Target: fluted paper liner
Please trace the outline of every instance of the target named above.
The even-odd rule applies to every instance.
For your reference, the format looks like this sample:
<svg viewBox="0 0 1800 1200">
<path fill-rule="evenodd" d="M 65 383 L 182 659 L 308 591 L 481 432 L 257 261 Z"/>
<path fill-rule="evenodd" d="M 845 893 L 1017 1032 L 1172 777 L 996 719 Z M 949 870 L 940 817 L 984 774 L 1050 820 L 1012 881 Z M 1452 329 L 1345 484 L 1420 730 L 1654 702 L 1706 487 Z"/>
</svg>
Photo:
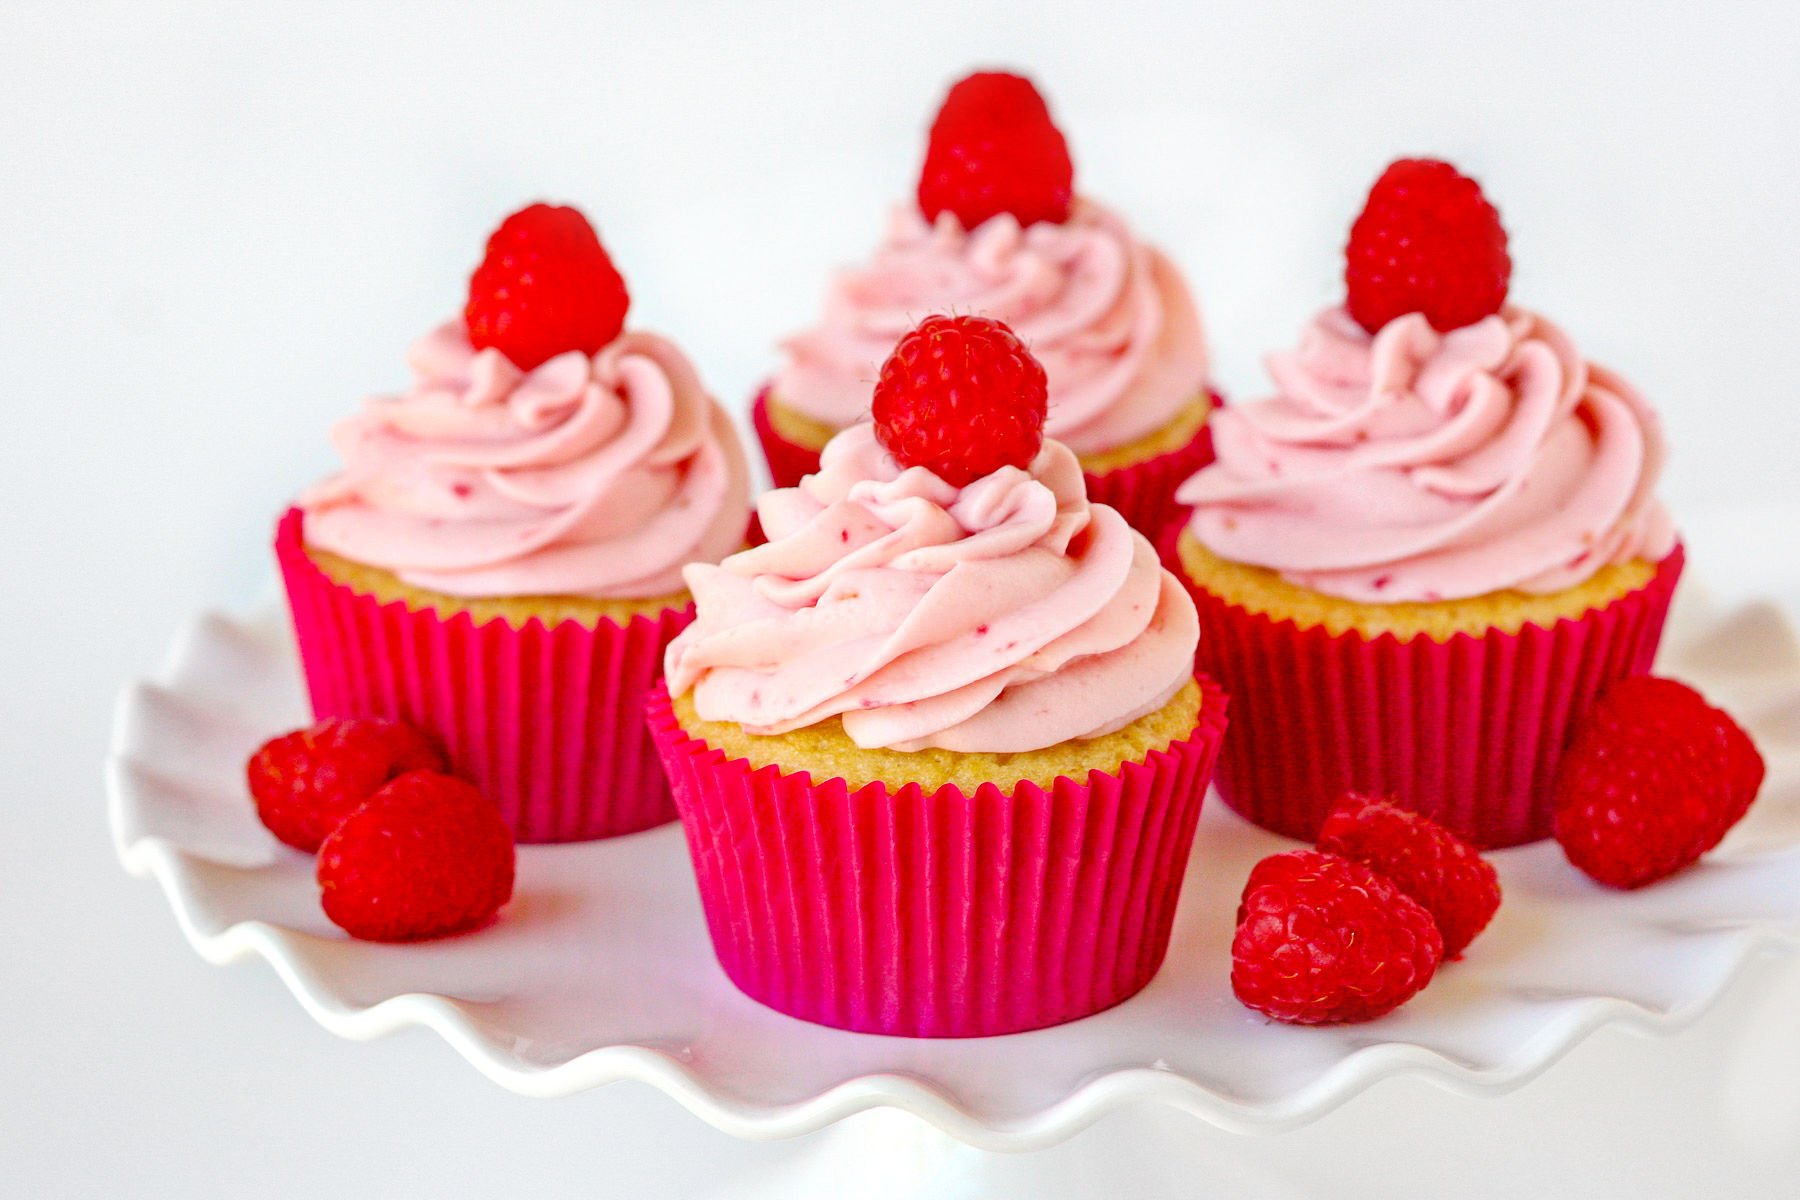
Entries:
<svg viewBox="0 0 1800 1200">
<path fill-rule="evenodd" d="M 564 620 L 548 626 L 535 618 L 519 628 L 500 618 L 476 623 L 466 611 L 448 618 L 396 601 L 385 603 L 333 580 L 303 551 L 301 512 L 291 509 L 280 522 L 275 548 L 288 596 L 310 700 L 316 717 L 380 717 L 410 722 L 442 741 L 454 769 L 494 801 L 521 842 L 583 841 L 634 832 L 673 820 L 675 810 L 643 716 L 647 691 L 660 679 L 665 646 L 692 620 L 692 606 L 632 618 L 628 624 Z"/>
<path fill-rule="evenodd" d="M 1177 504 L 1173 496 L 1181 483 L 1214 459 L 1212 434 L 1209 422 L 1186 445 L 1106 473 L 1085 473 L 1088 499 L 1114 507 L 1132 525 L 1154 541 L 1170 521 L 1185 515 L 1188 508 Z M 818 471 L 821 453 L 785 439 L 774 427 L 767 413 L 768 387 L 756 394 L 751 419 L 776 487 L 793 487 L 806 475 Z M 1216 391 L 1210 395 L 1215 408 L 1223 402 Z"/>
<path fill-rule="evenodd" d="M 1089 501 L 1111 506 L 1154 543 L 1159 533 L 1172 521 L 1184 518 L 1190 510 L 1174 500 L 1176 491 L 1190 476 L 1214 460 L 1213 434 L 1209 419 L 1186 445 L 1112 471 L 1085 474 Z M 1209 394 L 1215 411 L 1224 401 L 1216 391 Z"/>
<path fill-rule="evenodd" d="M 768 412 L 769 389 L 766 385 L 755 396 L 752 409 L 752 425 L 770 470 L 774 488 L 790 488 L 796 486 L 805 476 L 818 472 L 821 458 L 821 452 L 790 441 L 775 429 Z"/>
<path fill-rule="evenodd" d="M 928 794 L 917 784 L 861 787 L 732 759 L 683 731 L 660 684 L 650 698 L 648 716 L 680 810 L 715 951 L 728 976 L 744 993 L 778 1011 L 813 1022 L 863 1032 L 925 1037 L 983 1037 L 1059 1024 L 1101 1011 L 1132 996 L 1151 980 L 1163 960 L 1196 823 L 1226 722 L 1224 695 L 1204 678 L 1200 719 L 1191 736 L 1113 773 L 1092 772 L 1084 783 L 1061 777 L 1049 790 L 1023 781 L 1008 792 L 988 782 L 969 794 L 950 784 Z"/>
<path fill-rule="evenodd" d="M 1264 828 L 1309 842 L 1345 790 L 1391 796 L 1486 848 L 1533 842 L 1552 833 L 1552 780 L 1575 726 L 1607 684 L 1650 669 L 1684 558 L 1679 548 L 1662 562 L 1651 582 L 1601 608 L 1547 627 L 1527 625 L 1518 633 L 1459 634 L 1448 640 L 1332 633 L 1246 611 L 1195 585 L 1182 568 L 1176 547 L 1177 527 L 1163 538 L 1164 559 L 1194 595 L 1201 627 L 1196 664 L 1230 692 L 1233 717 L 1215 779 L 1220 796 L 1236 811 Z"/>
</svg>

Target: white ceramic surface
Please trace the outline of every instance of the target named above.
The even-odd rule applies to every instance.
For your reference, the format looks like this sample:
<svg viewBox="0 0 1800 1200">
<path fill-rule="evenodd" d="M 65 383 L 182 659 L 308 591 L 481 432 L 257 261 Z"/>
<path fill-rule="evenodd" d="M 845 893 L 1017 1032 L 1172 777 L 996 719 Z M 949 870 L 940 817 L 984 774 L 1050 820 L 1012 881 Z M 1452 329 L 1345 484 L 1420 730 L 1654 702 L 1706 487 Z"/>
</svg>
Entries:
<svg viewBox="0 0 1800 1200">
<path fill-rule="evenodd" d="M 678 831 L 672 827 L 605 844 L 522 848 L 517 896 L 498 923 L 475 935 L 407 948 L 356 943 L 340 934 L 318 910 L 310 858 L 280 846 L 257 824 L 240 780 L 243 760 L 263 738 L 306 719 L 284 616 L 274 608 L 249 621 L 207 614 L 182 634 L 162 679 L 130 686 L 120 699 L 108 779 L 116 850 L 129 871 L 158 880 L 187 938 L 209 962 L 264 957 L 317 1021 L 344 1037 L 371 1038 L 414 1025 L 433 1028 L 489 1078 L 518 1093 L 559 1096 L 626 1078 L 651 1083 L 726 1132 L 757 1138 L 798 1134 L 879 1105 L 908 1110 L 977 1147 L 1020 1149 L 1054 1144 L 1125 1102 L 1162 1101 L 1230 1129 L 1302 1125 L 1388 1075 L 1417 1071 L 1463 1092 L 1503 1091 L 1533 1078 L 1594 1028 L 1612 1021 L 1672 1030 L 1699 1014 L 1759 946 L 1800 944 L 1800 644 L 1773 606 L 1712 613 L 1690 587 L 1679 605 L 1661 668 L 1692 680 L 1750 724 L 1770 761 L 1771 776 L 1753 816 L 1699 869 L 1641 893 L 1617 894 L 1588 884 L 1548 845 L 1497 854 L 1507 900 L 1491 930 L 1406 1009 L 1373 1025 L 1306 1030 L 1267 1023 L 1239 1006 L 1228 992 L 1228 943 L 1235 895 L 1254 860 L 1289 843 L 1244 824 L 1214 801 L 1203 819 L 1168 964 L 1147 992 L 1108 1013 L 1056 1029 L 985 1041 L 921 1042 L 828 1031 L 775 1014 L 735 992 L 711 958 Z"/>
</svg>

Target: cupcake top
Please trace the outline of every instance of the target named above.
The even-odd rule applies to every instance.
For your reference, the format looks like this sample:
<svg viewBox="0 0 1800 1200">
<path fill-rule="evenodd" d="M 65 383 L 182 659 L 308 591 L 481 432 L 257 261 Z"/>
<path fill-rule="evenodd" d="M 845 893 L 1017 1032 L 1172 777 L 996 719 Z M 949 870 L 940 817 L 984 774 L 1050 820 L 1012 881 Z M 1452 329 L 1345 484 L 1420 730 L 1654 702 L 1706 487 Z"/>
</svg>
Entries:
<svg viewBox="0 0 1800 1200">
<path fill-rule="evenodd" d="M 1050 384 L 1047 432 L 1081 454 L 1099 453 L 1135 441 L 1167 425 L 1207 390 L 1208 356 L 1196 307 L 1180 275 L 1162 254 L 1140 241 L 1120 217 L 1093 201 L 1074 198 L 1068 150 L 1035 88 L 1019 76 L 980 72 L 956 84 L 935 120 L 916 204 L 895 210 L 887 235 L 868 264 L 843 272 L 832 285 L 819 325 L 786 341 L 787 361 L 774 378 L 771 392 L 786 407 L 838 429 L 867 417 L 876 369 L 894 343 L 924 313 L 945 311 L 988 316 L 1008 324 L 1043 362 Z"/>
<path fill-rule="evenodd" d="M 1564 332 L 1538 315 L 1512 308 L 1443 335 L 1418 314 L 1397 318 L 1372 337 L 1339 308 L 1325 312 L 1304 333 L 1298 351 L 1270 356 L 1268 366 L 1280 392 L 1271 399 L 1226 408 L 1212 417 L 1216 461 L 1179 489 L 1177 500 L 1195 506 L 1190 528 L 1203 545 L 1226 559 L 1270 568 L 1311 589 L 1358 602 L 1428 601 L 1469 597 L 1505 589 L 1545 593 L 1574 586 L 1613 562 L 1666 556 L 1674 546 L 1673 528 L 1653 489 L 1666 454 L 1657 418 L 1635 389 L 1611 372 L 1585 364 Z"/>
<path fill-rule="evenodd" d="M 1119 216 L 1084 199 L 1066 223 L 1040 222 L 1023 228 L 1011 214 L 1000 214 L 970 231 L 949 211 L 929 222 L 912 206 L 895 209 L 887 237 L 868 265 L 844 272 L 833 284 L 820 325 L 785 342 L 788 358 L 771 387 L 783 405 L 837 428 L 867 417 L 876 368 L 897 337 L 911 327 L 920 312 L 943 310 L 990 316 L 1012 326 L 1043 364 L 1051 384 L 1046 432 L 1080 453 L 1098 453 L 1133 441 L 1164 427 L 1205 391 L 1209 363 L 1197 310 L 1178 272 L 1160 252 L 1138 240 Z"/>
<path fill-rule="evenodd" d="M 332 432 L 344 469 L 300 498 L 308 544 L 394 573 L 407 584 L 458 596 L 561 595 L 630 599 L 669 595 L 682 590 L 681 567 L 694 560 L 716 561 L 742 544 L 749 514 L 748 470 L 731 423 L 679 349 L 655 333 L 621 332 L 626 294 L 615 272 L 600 280 L 612 305 L 594 302 L 597 238 L 575 210 L 536 205 L 508 219 L 491 241 L 464 319 L 447 323 L 415 344 L 408 358 L 415 380 L 402 394 L 374 398 Z"/>
<path fill-rule="evenodd" d="M 919 456 L 954 454 L 957 440 L 887 417 L 882 426 L 854 425 L 826 445 L 819 473 L 760 499 L 759 512 L 769 543 L 687 571 L 697 619 L 669 648 L 665 669 L 672 694 L 691 690 L 701 719 L 736 722 L 754 733 L 778 734 L 840 715 L 848 737 L 865 748 L 1015 753 L 1109 733 L 1165 706 L 1192 675 L 1197 625 L 1192 603 L 1146 542 L 1111 508 L 1087 502 L 1079 461 L 1065 445 L 1006 433 L 995 436 L 1013 459 L 959 484 L 953 462 Z M 933 317 L 901 343 L 881 379 L 917 384 L 921 359 L 901 360 L 908 347 L 954 365 L 987 352 L 957 339 L 989 339 L 1020 361 L 1030 358 L 998 322 Z M 952 420 L 974 422 L 967 391 L 949 390 Z M 990 393 L 995 412 L 1011 414 L 1011 397 Z M 1005 382 L 1011 369 L 989 367 L 974 374 Z"/>
<path fill-rule="evenodd" d="M 1223 409 L 1211 418 L 1216 459 L 1179 489 L 1177 500 L 1195 506 L 1189 527 L 1198 541 L 1223 558 L 1275 570 L 1289 581 L 1344 600 L 1375 603 L 1449 601 L 1509 589 L 1542 594 L 1576 586 L 1612 563 L 1666 557 L 1676 542 L 1669 516 L 1653 493 L 1666 453 L 1656 415 L 1630 383 L 1582 358 L 1567 335 L 1543 317 L 1503 303 L 1510 266 L 1498 218 L 1471 182 L 1441 163 L 1402 161 L 1379 182 L 1351 238 L 1350 303 L 1317 316 L 1294 352 L 1271 355 L 1268 366 L 1278 390 L 1273 398 Z M 1408 262 L 1408 254 L 1438 254 L 1435 263 Z"/>
</svg>

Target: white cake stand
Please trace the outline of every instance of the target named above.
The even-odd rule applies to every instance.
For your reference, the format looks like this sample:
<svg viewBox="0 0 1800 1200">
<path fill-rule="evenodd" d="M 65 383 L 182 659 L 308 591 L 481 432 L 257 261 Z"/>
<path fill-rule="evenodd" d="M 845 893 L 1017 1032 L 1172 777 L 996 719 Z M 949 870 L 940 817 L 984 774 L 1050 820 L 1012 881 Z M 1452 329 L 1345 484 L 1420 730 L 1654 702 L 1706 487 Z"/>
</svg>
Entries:
<svg viewBox="0 0 1800 1200">
<path fill-rule="evenodd" d="M 1228 991 L 1228 944 L 1236 895 L 1253 861 L 1289 843 L 1247 825 L 1213 802 L 1202 821 L 1167 966 L 1145 993 L 1112 1011 L 1059 1028 L 990 1040 L 932 1042 L 858 1035 L 812 1026 L 766 1009 L 733 990 L 710 953 L 679 830 L 671 827 L 603 844 L 521 848 L 517 897 L 495 925 L 470 936 L 402 948 L 353 942 L 328 923 L 318 907 L 310 858 L 280 846 L 257 824 L 241 782 L 244 759 L 262 739 L 308 719 L 282 612 L 273 608 L 248 619 L 206 614 L 183 633 L 161 678 L 128 686 L 120 700 L 108 777 L 113 835 L 124 866 L 159 883 L 189 941 L 210 962 L 264 958 L 318 1022 L 347 1038 L 369 1039 L 414 1025 L 433 1029 L 483 1074 L 514 1092 L 553 1097 L 629 1078 L 654 1085 L 718 1128 L 750 1139 L 799 1135 L 869 1110 L 902 1110 L 928 1123 L 872 1114 L 845 1125 L 853 1144 L 818 1160 L 779 1194 L 847 1187 L 853 1162 L 868 1196 L 970 1176 L 960 1146 L 1020 1150 L 1053 1145 L 1124 1104 L 1162 1103 L 1231 1130 L 1277 1129 L 1309 1122 L 1387 1076 L 1419 1072 L 1460 1093 L 1500 1093 L 1532 1079 L 1598 1026 L 1618 1022 L 1649 1031 L 1675 1030 L 1705 1010 L 1760 947 L 1800 945 L 1800 643 L 1773 606 L 1716 613 L 1688 587 L 1675 615 L 1662 668 L 1694 682 L 1749 723 L 1770 761 L 1770 779 L 1754 814 L 1702 866 L 1660 886 L 1624 895 L 1589 884 L 1548 844 L 1496 854 L 1507 899 L 1492 929 L 1422 995 L 1390 1018 L 1363 1026 L 1306 1030 L 1269 1023 L 1239 1006 Z"/>
</svg>

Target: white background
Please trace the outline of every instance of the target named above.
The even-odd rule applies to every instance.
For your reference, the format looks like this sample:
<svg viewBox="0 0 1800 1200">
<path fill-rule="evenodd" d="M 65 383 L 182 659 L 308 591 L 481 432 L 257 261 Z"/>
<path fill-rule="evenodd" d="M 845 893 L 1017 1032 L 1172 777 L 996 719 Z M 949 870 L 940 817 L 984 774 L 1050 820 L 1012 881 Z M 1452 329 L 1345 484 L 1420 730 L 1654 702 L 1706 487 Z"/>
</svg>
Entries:
<svg viewBox="0 0 1800 1200">
<path fill-rule="evenodd" d="M 424 1036 L 353 1047 L 314 1029 L 263 969 L 207 969 L 186 950 L 156 895 L 110 862 L 98 783 L 111 695 L 125 678 L 153 669 L 174 627 L 204 605 L 245 605 L 270 593 L 270 522 L 294 490 L 330 467 L 324 431 L 367 392 L 400 385 L 406 344 L 456 308 L 485 233 L 503 212 L 538 196 L 579 202 L 595 219 L 632 287 L 634 323 L 676 336 L 727 402 L 738 404 L 772 363 L 771 340 L 810 319 L 830 265 L 862 254 L 913 181 L 926 121 L 947 80 L 974 63 L 1022 64 L 1045 86 L 1076 153 L 1078 187 L 1119 207 L 1187 269 L 1201 299 L 1228 394 L 1260 391 L 1259 357 L 1338 293 L 1342 235 L 1370 179 L 1396 153 L 1446 154 L 1483 180 L 1512 230 L 1516 300 L 1552 314 L 1592 356 L 1633 377 L 1662 409 L 1676 454 L 1664 486 L 1699 573 L 1727 594 L 1800 596 L 1793 458 L 1800 452 L 1800 399 L 1792 382 L 1800 309 L 1800 17 L 1792 5 L 1318 3 L 864 4 L 19 4 L 0 12 L 0 561 L 0 662 L 7 688 L 0 729 L 0 1182 L 19 1195 L 695 1195 L 781 1161 L 794 1147 L 739 1147 L 635 1085 L 556 1104 L 505 1097 Z M 1211 1164 L 1183 1193 L 1307 1195 L 1320 1188 L 1431 1196 L 1455 1180 L 1464 1194 L 1750 1194 L 1800 1167 L 1800 1040 L 1794 975 L 1772 970 L 1691 1035 L 1655 1044 L 1606 1033 L 1547 1079 L 1504 1101 L 1453 1100 L 1414 1083 L 1388 1086 L 1300 1136 L 1243 1141 L 1194 1126 L 1193 1154 Z M 1147 1169 L 1091 1138 L 1049 1161 L 1070 1187 Z M 1549 1165 L 1585 1146 L 1581 1167 Z"/>
</svg>

